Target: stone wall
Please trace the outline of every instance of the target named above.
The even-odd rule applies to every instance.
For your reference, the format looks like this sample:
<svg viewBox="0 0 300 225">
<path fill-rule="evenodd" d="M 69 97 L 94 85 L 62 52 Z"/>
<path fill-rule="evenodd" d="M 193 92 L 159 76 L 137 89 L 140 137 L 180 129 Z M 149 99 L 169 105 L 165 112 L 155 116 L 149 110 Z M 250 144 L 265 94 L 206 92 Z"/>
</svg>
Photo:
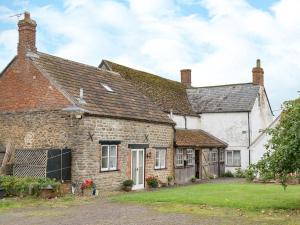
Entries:
<svg viewBox="0 0 300 225">
<path fill-rule="evenodd" d="M 145 143 L 149 145 L 145 153 L 145 176 L 152 175 L 157 175 L 162 182 L 166 182 L 168 176 L 173 174 L 173 128 L 171 125 L 155 124 L 128 120 L 114 119 L 85 116 L 81 119 L 70 118 L 70 114 L 59 111 L 49 111 L 47 112 L 4 113 L 0 113 L 0 143 L 4 144 L 11 142 L 14 149 L 36 149 L 63 148 L 67 147 L 72 149 L 72 181 L 81 181 L 88 178 L 95 180 L 97 187 L 100 191 L 105 190 L 118 189 L 123 181 L 131 178 L 131 151 L 128 147 L 128 144 L 138 144 Z M 118 170 L 111 172 L 100 172 L 101 152 L 101 146 L 98 140 L 118 140 L 122 142 L 118 145 Z M 161 147 L 167 148 L 166 169 L 160 170 L 155 170 L 155 149 Z M 147 159 L 146 155 L 151 151 L 151 157 Z M 91 134 L 93 137 L 93 142 L 90 138 Z"/>
<path fill-rule="evenodd" d="M 144 143 L 149 144 L 149 148 L 146 150 L 145 159 L 145 177 L 152 175 L 156 175 L 165 183 L 168 176 L 173 174 L 173 129 L 171 125 L 152 124 L 148 123 L 114 119 L 90 117 L 85 117 L 80 124 L 79 130 L 81 134 L 78 136 L 80 139 L 78 149 L 73 154 L 74 163 L 72 173 L 73 177 L 92 178 L 96 183 L 98 189 L 118 189 L 123 181 L 131 178 L 131 151 L 128 147 L 128 144 L 139 144 Z M 117 171 L 105 172 L 100 172 L 101 145 L 99 144 L 99 140 L 117 140 L 122 142 L 118 146 L 118 167 Z M 154 170 L 155 149 L 160 147 L 167 148 L 167 168 L 162 170 Z M 151 157 L 147 159 L 146 155 L 151 151 Z M 89 132 L 93 137 L 93 142 L 89 137 Z M 145 135 L 149 136 L 147 141 L 147 139 Z"/>
</svg>

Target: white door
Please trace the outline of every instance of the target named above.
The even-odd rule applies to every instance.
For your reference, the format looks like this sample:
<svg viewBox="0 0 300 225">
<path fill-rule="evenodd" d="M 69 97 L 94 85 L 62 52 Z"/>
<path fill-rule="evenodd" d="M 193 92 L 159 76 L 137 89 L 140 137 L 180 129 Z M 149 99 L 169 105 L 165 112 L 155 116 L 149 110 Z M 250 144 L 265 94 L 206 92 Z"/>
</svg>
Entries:
<svg viewBox="0 0 300 225">
<path fill-rule="evenodd" d="M 131 156 L 131 173 L 132 179 L 134 182 L 133 190 L 139 189 L 143 189 L 144 187 L 144 149 L 132 149 Z"/>
</svg>

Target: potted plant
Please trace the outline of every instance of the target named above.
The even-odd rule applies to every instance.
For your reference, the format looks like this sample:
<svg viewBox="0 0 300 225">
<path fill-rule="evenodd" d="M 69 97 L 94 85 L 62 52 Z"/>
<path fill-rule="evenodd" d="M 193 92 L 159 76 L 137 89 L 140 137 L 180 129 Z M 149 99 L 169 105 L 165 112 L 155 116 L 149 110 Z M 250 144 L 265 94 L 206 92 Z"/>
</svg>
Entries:
<svg viewBox="0 0 300 225">
<path fill-rule="evenodd" d="M 173 177 L 174 176 L 168 176 L 167 178 L 168 186 L 172 185 Z"/>
<path fill-rule="evenodd" d="M 131 191 L 134 183 L 133 180 L 126 180 L 122 183 L 123 185 L 123 190 L 128 192 Z"/>
<path fill-rule="evenodd" d="M 153 188 L 157 188 L 159 183 L 159 181 L 157 177 L 153 176 L 148 176 L 146 179 L 146 181 L 148 185 L 148 187 Z"/>
<path fill-rule="evenodd" d="M 90 179 L 86 179 L 81 185 L 82 195 L 85 196 L 91 196 L 93 194 L 94 190 L 94 184 L 92 180 Z"/>
<path fill-rule="evenodd" d="M 191 179 L 191 182 L 194 183 L 196 182 L 196 177 L 194 175 Z"/>
</svg>

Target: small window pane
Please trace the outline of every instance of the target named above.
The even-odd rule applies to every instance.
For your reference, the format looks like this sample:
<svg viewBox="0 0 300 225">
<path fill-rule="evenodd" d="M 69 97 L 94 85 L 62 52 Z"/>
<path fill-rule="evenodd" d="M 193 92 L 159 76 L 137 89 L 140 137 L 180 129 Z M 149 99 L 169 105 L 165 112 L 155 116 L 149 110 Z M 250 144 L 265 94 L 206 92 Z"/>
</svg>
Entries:
<svg viewBox="0 0 300 225">
<path fill-rule="evenodd" d="M 104 170 L 108 168 L 108 158 L 106 157 L 104 158 L 103 156 L 102 161 L 102 168 L 100 169 Z"/>
<path fill-rule="evenodd" d="M 102 149 L 102 157 L 104 157 L 108 156 L 108 146 L 103 146 Z"/>
</svg>

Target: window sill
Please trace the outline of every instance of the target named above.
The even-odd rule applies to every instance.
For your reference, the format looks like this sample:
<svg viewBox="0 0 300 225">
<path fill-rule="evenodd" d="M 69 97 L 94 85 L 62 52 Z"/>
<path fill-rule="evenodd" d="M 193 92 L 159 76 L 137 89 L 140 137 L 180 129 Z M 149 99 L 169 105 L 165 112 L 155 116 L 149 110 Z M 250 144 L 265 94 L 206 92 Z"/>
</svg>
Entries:
<svg viewBox="0 0 300 225">
<path fill-rule="evenodd" d="M 166 166 L 165 168 L 154 168 L 154 170 L 159 170 L 157 171 L 162 170 L 167 170 Z"/>
<path fill-rule="evenodd" d="M 103 170 L 105 171 L 100 170 L 100 173 L 115 172 L 119 171 L 121 170 L 118 169 L 114 170 Z"/>
</svg>

